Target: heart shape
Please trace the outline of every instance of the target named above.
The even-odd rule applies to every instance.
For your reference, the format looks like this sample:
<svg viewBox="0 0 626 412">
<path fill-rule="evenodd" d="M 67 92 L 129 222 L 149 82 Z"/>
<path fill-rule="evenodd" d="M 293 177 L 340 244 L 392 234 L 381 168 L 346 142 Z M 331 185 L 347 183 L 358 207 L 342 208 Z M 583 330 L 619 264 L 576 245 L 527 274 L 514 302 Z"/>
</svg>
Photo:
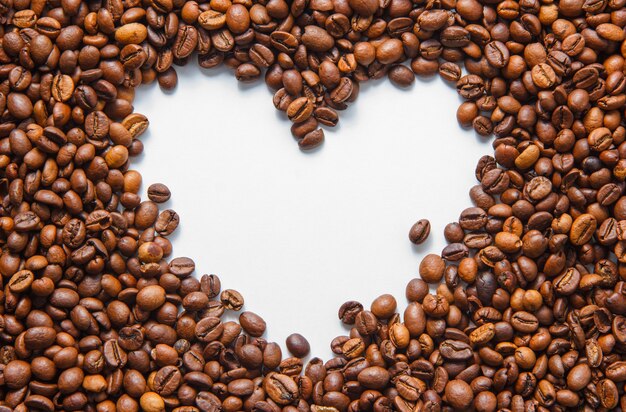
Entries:
<svg viewBox="0 0 626 412">
<path fill-rule="evenodd" d="M 626 130 L 625 121 L 626 0 L 505 0 L 251 0 L 105 0 L 101 2 L 1 0 L 2 41 L 0 51 L 0 152 L 2 204 L 0 272 L 3 277 L 0 365 L 0 410 L 94 410 L 202 412 L 358 412 L 486 411 L 626 409 L 622 385 L 626 380 Z M 387 75 L 397 85 L 410 86 L 417 75 L 439 75 L 454 83 L 464 102 L 457 111 L 458 121 L 485 136 L 495 134 L 494 156 L 483 156 L 474 172 L 480 183 L 470 193 L 476 207 L 466 209 L 446 233 L 449 244 L 441 255 L 428 254 L 407 289 L 408 308 L 400 315 L 393 295 L 379 296 L 368 309 L 353 301 L 340 310 L 342 321 L 355 327 L 334 342 L 336 356 L 324 364 L 318 357 L 303 365 L 310 346 L 299 335 L 286 343 L 294 357 L 283 359 L 279 346 L 262 338 L 267 324 L 252 312 L 243 312 L 235 322 L 220 319 L 225 310 L 239 311 L 245 305 L 238 291 L 223 289 L 215 276 L 192 277 L 196 264 L 187 257 L 166 262 L 172 246 L 167 238 L 178 225 L 178 215 L 140 198 L 141 175 L 127 169 L 130 158 L 142 152 L 143 143 L 137 138 L 148 124 L 146 118 L 133 112 L 134 87 L 155 80 L 168 91 L 178 82 L 173 65 L 184 64 L 196 50 L 201 67 L 232 66 L 239 81 L 252 81 L 263 75 L 275 93 L 273 103 L 293 121 L 292 132 L 302 150 L 316 149 L 325 139 L 319 124 L 334 126 L 338 113 L 356 100 L 362 82 Z M 306 214 L 315 215 L 332 201 L 322 192 L 306 206 L 318 206 Z M 151 191 L 151 200 L 169 197 L 166 188 Z M 390 267 L 385 266 L 371 277 L 378 281 Z M 310 159 L 320 162 L 328 158 L 317 151 Z M 427 283 L 438 284 L 436 293 L 428 293 Z"/>
<path fill-rule="evenodd" d="M 336 319 L 338 307 L 349 298 L 368 303 L 383 292 L 402 297 L 407 280 L 417 276 L 419 257 L 426 253 L 439 253 L 444 225 L 458 218 L 459 204 L 468 203 L 462 195 L 476 182 L 473 173 L 476 161 L 488 148 L 482 139 L 460 129 L 450 108 L 459 100 L 441 79 L 418 83 L 413 90 L 399 90 L 385 80 L 363 88 L 363 97 L 342 116 L 338 132 L 327 134 L 326 149 L 307 154 L 295 149 L 291 138 L 275 131 L 284 126 L 284 121 L 267 102 L 266 86 L 248 86 L 237 92 L 237 82 L 227 70 L 206 72 L 189 65 L 180 69 L 179 83 L 175 95 L 165 95 L 158 87 L 147 86 L 139 92 L 133 106 L 151 120 L 151 126 L 142 138 L 146 151 L 132 166 L 141 171 L 146 186 L 152 182 L 165 182 L 173 192 L 172 200 L 163 206 L 178 211 L 182 222 L 173 237 L 174 253 L 193 257 L 198 270 L 220 274 L 224 285 L 235 288 L 246 297 L 246 308 L 260 314 L 268 323 L 268 339 L 281 343 L 295 330 L 309 339 L 314 354 L 328 360 L 332 355 L 328 344 L 336 335 L 345 334 L 345 327 Z M 433 228 L 428 243 L 414 248 L 407 239 L 408 228 L 420 217 L 430 218 Z M 207 99 L 207 95 L 225 96 L 221 99 Z"/>
</svg>

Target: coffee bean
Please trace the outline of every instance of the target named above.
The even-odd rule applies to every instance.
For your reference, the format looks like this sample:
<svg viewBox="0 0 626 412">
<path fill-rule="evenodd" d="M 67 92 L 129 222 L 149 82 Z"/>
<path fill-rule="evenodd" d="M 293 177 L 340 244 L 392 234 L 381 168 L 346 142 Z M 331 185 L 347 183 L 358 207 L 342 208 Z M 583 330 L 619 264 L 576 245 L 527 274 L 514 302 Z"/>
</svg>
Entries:
<svg viewBox="0 0 626 412">
<path fill-rule="evenodd" d="M 310 132 L 305 135 L 302 140 L 299 141 L 299 147 L 303 150 L 310 150 L 315 148 L 319 146 L 323 143 L 324 139 L 324 133 L 322 129 L 317 129 Z"/>
<path fill-rule="evenodd" d="M 419 272 L 422 279 L 427 283 L 438 283 L 443 277 L 444 272 L 445 268 L 445 264 L 443 260 L 440 256 L 433 254 L 428 254 L 421 262 L 419 268 Z"/>
<path fill-rule="evenodd" d="M 296 37 L 290 33 L 283 31 L 275 31 L 270 34 L 270 41 L 272 46 L 281 52 L 288 53 L 293 53 L 296 49 L 299 43 Z"/>
<path fill-rule="evenodd" d="M 415 77 L 414 73 L 410 69 L 403 65 L 396 65 L 388 71 L 388 77 L 393 83 L 399 87 L 409 87 L 414 83 Z"/>
<path fill-rule="evenodd" d="M 51 346 L 55 340 L 57 334 L 55 330 L 51 327 L 41 326 L 37 326 L 28 329 L 25 333 L 24 338 L 24 342 L 27 348 L 31 350 L 43 349 L 47 348 Z"/>
<path fill-rule="evenodd" d="M 409 232 L 409 238 L 412 243 L 416 244 L 420 244 L 426 241 L 430 233 L 430 222 L 425 219 L 421 219 L 412 226 Z"/>
<path fill-rule="evenodd" d="M 298 398 L 298 387 L 291 377 L 287 376 L 288 375 L 274 373 L 267 376 L 264 381 L 264 388 L 269 397 L 276 403 L 280 405 L 287 405 L 295 402 Z"/>
<path fill-rule="evenodd" d="M 372 312 L 364 310 L 358 313 L 355 320 L 355 324 L 358 332 L 362 335 L 370 335 L 374 333 L 378 330 L 378 322 L 376 316 Z"/>
<path fill-rule="evenodd" d="M 532 68 L 532 80 L 536 86 L 542 89 L 546 89 L 551 87 L 557 82 L 556 75 L 552 67 L 545 63 L 541 63 Z"/>
<path fill-rule="evenodd" d="M 611 409 L 616 407 L 618 403 L 618 391 L 616 386 L 614 382 L 607 379 L 602 379 L 597 385 L 598 396 L 602 406 L 608 409 Z"/>
<path fill-rule="evenodd" d="M 362 370 L 357 376 L 358 382 L 366 388 L 371 389 L 380 389 L 384 387 L 389 381 L 390 377 L 389 372 L 385 369 L 379 366 L 372 366 Z"/>
<path fill-rule="evenodd" d="M 377 318 L 386 319 L 390 318 L 394 314 L 397 307 L 397 303 L 395 299 L 392 295 L 384 294 L 373 300 L 371 307 L 371 311 Z"/>
<path fill-rule="evenodd" d="M 304 27 L 304 32 L 301 37 L 302 43 L 310 50 L 314 52 L 324 52 L 330 49 L 334 46 L 334 40 L 332 36 L 325 30 L 317 26 L 313 25 L 308 26 Z"/>
<path fill-rule="evenodd" d="M 333 103 L 338 104 L 345 102 L 352 95 L 353 91 L 353 84 L 351 80 L 347 77 L 343 77 L 339 82 L 339 84 L 332 90 L 330 94 L 330 98 Z"/>
<path fill-rule="evenodd" d="M 228 309 L 236 311 L 240 311 L 244 304 L 243 298 L 240 293 L 231 289 L 227 289 L 222 292 L 220 296 L 222 304 Z"/>
<path fill-rule="evenodd" d="M 23 388 L 28 384 L 31 379 L 31 367 L 28 363 L 21 360 L 13 360 L 8 362 L 4 368 L 3 373 L 4 384 L 9 388 L 14 389 L 19 389 Z"/>
<path fill-rule="evenodd" d="M 536 331 L 538 327 L 538 321 L 536 317 L 532 314 L 528 312 L 521 311 L 514 314 L 511 319 L 511 325 L 517 330 L 524 333 L 530 333 Z"/>
<path fill-rule="evenodd" d="M 138 307 L 142 310 L 147 311 L 152 311 L 157 309 L 162 306 L 165 302 L 166 298 L 166 292 L 161 286 L 157 285 L 150 285 L 152 286 L 147 286 L 139 291 L 136 298 Z"/>
<path fill-rule="evenodd" d="M 239 321 L 242 327 L 250 336 L 257 337 L 261 336 L 265 332 L 266 324 L 264 320 L 259 316 L 252 312 L 242 312 L 239 317 Z"/>
<path fill-rule="evenodd" d="M 452 380 L 447 383 L 445 387 L 445 396 L 447 400 L 451 406 L 457 409 L 462 409 L 466 408 L 470 406 L 474 399 L 473 393 L 470 386 L 466 382 L 456 379 L 458 380 Z"/>
<path fill-rule="evenodd" d="M 218 317 L 205 317 L 195 325 L 195 336 L 199 339 L 205 342 L 210 342 L 215 340 L 219 338 L 224 330 L 224 326 Z"/>
<path fill-rule="evenodd" d="M 350 7 L 358 14 L 365 17 L 368 17 L 372 15 L 377 11 L 378 7 L 378 2 L 373 0 L 350 0 L 349 3 Z"/>
<path fill-rule="evenodd" d="M 338 121 L 338 115 L 334 110 L 327 107 L 319 107 L 314 110 L 313 115 L 318 122 L 324 125 L 329 127 L 333 127 L 337 125 Z"/>
<path fill-rule="evenodd" d="M 441 77 L 445 80 L 452 82 L 457 82 L 461 77 L 462 73 L 461 69 L 457 64 L 449 62 L 445 62 L 440 65 L 438 71 Z"/>
<path fill-rule="evenodd" d="M 146 28 L 143 24 L 137 23 L 129 23 L 118 28 L 115 32 L 115 39 L 119 42 L 123 44 L 140 44 L 146 38 L 148 33 Z"/>
<path fill-rule="evenodd" d="M 588 242 L 591 238 L 596 229 L 597 222 L 594 216 L 590 214 L 584 214 L 580 216 L 573 222 L 570 233 L 570 239 L 574 245 L 582 245 Z"/>
<path fill-rule="evenodd" d="M 287 114 L 290 120 L 291 120 L 295 123 L 299 123 L 304 121 L 308 119 L 311 115 L 313 111 L 313 104 L 307 97 L 302 97 L 295 100 L 288 106 L 287 110 Z"/>
<path fill-rule="evenodd" d="M 346 301 L 340 308 L 338 314 L 340 320 L 345 324 L 351 325 L 355 323 L 356 317 L 363 309 L 363 305 L 361 303 L 354 301 Z"/>
<path fill-rule="evenodd" d="M 103 352 L 105 361 L 108 366 L 114 368 L 121 368 L 127 364 L 128 357 L 125 351 L 121 348 L 116 340 L 109 340 L 104 343 Z"/>
<path fill-rule="evenodd" d="M 180 220 L 178 215 L 175 211 L 171 210 L 165 210 L 160 213 L 154 225 L 155 230 L 159 235 L 164 236 L 169 236 L 175 231 L 178 226 Z"/>
<path fill-rule="evenodd" d="M 139 402 L 142 410 L 148 412 L 157 412 L 165 410 L 165 403 L 162 397 L 154 392 L 145 392 L 141 397 Z"/>
<path fill-rule="evenodd" d="M 502 68 L 506 66 L 509 62 L 510 54 L 508 49 L 505 44 L 499 41 L 493 41 L 488 43 L 485 47 L 485 56 L 489 64 L 494 67 L 498 68 Z"/>
<path fill-rule="evenodd" d="M 467 343 L 459 341 L 445 340 L 440 344 L 439 349 L 442 356 L 446 359 L 453 361 L 465 361 L 471 358 L 473 355 L 471 348 Z"/>
<path fill-rule="evenodd" d="M 27 270 L 21 270 L 13 275 L 10 280 L 8 285 L 10 290 L 15 293 L 20 293 L 24 292 L 28 290 L 32 284 L 34 280 L 34 275 L 31 271 Z"/>
<path fill-rule="evenodd" d="M 584 364 L 579 364 L 571 369 L 567 376 L 567 380 L 568 388 L 574 391 L 578 391 L 585 387 L 589 382 L 591 378 L 591 371 L 588 365 Z"/>
<path fill-rule="evenodd" d="M 163 184 L 157 183 L 150 185 L 147 191 L 147 194 L 150 200 L 156 203 L 163 203 L 169 200 L 171 196 L 171 193 L 168 187 Z"/>
<path fill-rule="evenodd" d="M 310 351 L 310 346 L 307 340 L 300 334 L 295 333 L 288 336 L 286 340 L 286 345 L 288 350 L 295 356 L 301 358 L 307 356 Z"/>
</svg>

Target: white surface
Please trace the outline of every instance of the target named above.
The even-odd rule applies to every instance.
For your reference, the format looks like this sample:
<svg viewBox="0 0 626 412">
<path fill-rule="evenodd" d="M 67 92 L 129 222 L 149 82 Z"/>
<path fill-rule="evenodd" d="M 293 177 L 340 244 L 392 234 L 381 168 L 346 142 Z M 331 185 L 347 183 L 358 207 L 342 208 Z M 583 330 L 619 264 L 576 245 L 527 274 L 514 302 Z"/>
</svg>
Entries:
<svg viewBox="0 0 626 412">
<path fill-rule="evenodd" d="M 205 71 L 192 64 L 179 70 L 179 84 L 175 93 L 165 94 L 156 85 L 140 88 L 134 108 L 150 118 L 150 130 L 142 137 L 146 152 L 133 165 L 143 174 L 144 190 L 153 182 L 167 183 L 174 196 L 166 205 L 180 214 L 182 223 L 173 238 L 175 256 L 189 256 L 195 260 L 198 274 L 213 273 L 220 275 L 223 287 L 240 290 L 246 299 L 245 309 L 260 314 L 269 325 L 265 338 L 282 343 L 291 332 L 300 332 L 310 341 L 313 355 L 330 358 L 329 341 L 347 331 L 337 319 L 337 310 L 345 300 L 359 300 L 367 307 L 381 293 L 394 293 L 402 311 L 406 304 L 404 293 L 406 282 L 417 276 L 420 258 L 428 253 L 440 253 L 445 244 L 443 227 L 457 218 L 461 210 L 471 204 L 467 192 L 476 183 L 473 170 L 480 155 L 491 152 L 490 143 L 458 125 L 454 114 L 460 101 L 455 90 L 438 78 L 418 82 L 409 90 L 396 89 L 387 79 L 363 86 L 358 100 L 340 115 L 340 126 L 326 131 L 326 144 L 314 153 L 302 153 L 289 133 L 290 122 L 272 106 L 272 95 L 263 82 L 242 86 L 227 69 Z M 407 237 L 411 225 L 420 218 L 428 218 L 432 224 L 431 236 L 426 244 L 414 248 Z"/>
</svg>

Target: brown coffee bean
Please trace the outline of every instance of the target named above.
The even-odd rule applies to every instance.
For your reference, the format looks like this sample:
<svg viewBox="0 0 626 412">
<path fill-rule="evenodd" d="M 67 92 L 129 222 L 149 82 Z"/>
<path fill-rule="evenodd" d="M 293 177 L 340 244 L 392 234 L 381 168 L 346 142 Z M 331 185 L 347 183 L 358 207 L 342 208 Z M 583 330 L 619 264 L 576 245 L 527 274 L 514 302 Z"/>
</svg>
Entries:
<svg viewBox="0 0 626 412">
<path fill-rule="evenodd" d="M 243 298 L 240 293 L 231 289 L 227 289 L 221 292 L 220 298 L 222 303 L 226 308 L 231 310 L 238 311 L 243 307 L 244 303 Z"/>
<path fill-rule="evenodd" d="M 298 387 L 292 378 L 286 375 L 274 373 L 267 376 L 264 381 L 264 389 L 268 396 L 276 403 L 280 405 L 287 405 L 295 402 L 298 398 Z"/>
<path fill-rule="evenodd" d="M 414 83 L 415 77 L 414 73 L 407 67 L 403 65 L 397 65 L 388 70 L 388 77 L 393 83 L 399 87 L 409 87 Z"/>
<path fill-rule="evenodd" d="M 39 326 L 35 327 L 29 328 L 26 332 L 24 336 L 24 343 L 28 349 L 33 350 L 44 349 L 50 347 L 54 342 L 57 334 L 54 328 L 45 326 Z"/>
<path fill-rule="evenodd" d="M 466 382 L 456 379 L 458 380 L 452 380 L 447 383 L 445 387 L 445 395 L 446 399 L 454 408 L 459 409 L 463 409 L 469 407 L 472 403 L 474 399 L 474 396 L 470 386 Z"/>
<path fill-rule="evenodd" d="M 574 245 L 582 245 L 588 242 L 591 238 L 596 229 L 597 222 L 594 216 L 590 214 L 583 214 L 576 219 L 573 223 L 570 232 L 570 239 Z"/>
<path fill-rule="evenodd" d="M 310 150 L 320 146 L 324 140 L 324 133 L 322 129 L 317 129 L 313 131 L 306 134 L 303 139 L 299 141 L 299 147 L 303 150 Z"/>
<path fill-rule="evenodd" d="M 10 280 L 8 285 L 10 290 L 15 293 L 21 293 L 27 291 L 31 286 L 34 280 L 34 275 L 32 271 L 26 270 L 21 270 L 13 275 Z"/>
<path fill-rule="evenodd" d="M 385 64 L 389 64 L 397 62 L 402 57 L 403 53 L 403 47 L 402 42 L 398 39 L 388 39 L 378 46 L 376 53 L 376 58 L 380 63 Z"/>
<path fill-rule="evenodd" d="M 371 311 L 377 318 L 384 319 L 390 318 L 394 314 L 397 307 L 397 303 L 394 297 L 388 294 L 384 294 L 376 298 L 372 303 L 371 307 Z"/>
<path fill-rule="evenodd" d="M 109 340 L 104 343 L 103 352 L 105 361 L 107 365 L 113 368 L 121 368 L 127 363 L 128 359 L 127 353 L 121 348 L 116 340 Z"/>
<path fill-rule="evenodd" d="M 19 389 L 23 388 L 28 384 L 31 379 L 31 367 L 28 363 L 21 360 L 12 360 L 5 365 L 3 372 L 3 376 L 4 382 L 7 387 L 11 389 Z"/>
<path fill-rule="evenodd" d="M 286 340 L 286 345 L 288 350 L 295 356 L 301 358 L 307 356 L 310 351 L 310 346 L 307 340 L 300 334 L 295 333 L 288 336 Z"/>
<path fill-rule="evenodd" d="M 160 213 L 154 225 L 155 230 L 159 235 L 164 236 L 169 236 L 175 231 L 178 226 L 180 220 L 178 215 L 174 210 L 168 209 Z"/>
<path fill-rule="evenodd" d="M 307 97 L 301 97 L 296 99 L 288 106 L 287 110 L 287 114 L 290 120 L 295 123 L 299 123 L 305 121 L 310 117 L 313 112 L 314 105 Z"/>
<path fill-rule="evenodd" d="M 341 305 L 338 313 L 339 319 L 345 324 L 351 325 L 355 323 L 356 317 L 363 309 L 363 305 L 356 301 L 348 301 Z"/>
<path fill-rule="evenodd" d="M 239 321 L 243 330 L 251 336 L 256 337 L 262 336 L 266 328 L 266 324 L 264 320 L 259 316 L 252 312 L 247 311 L 242 313 L 239 317 Z"/>
<path fill-rule="evenodd" d="M 334 44 L 334 40 L 332 36 L 325 30 L 319 27 L 312 25 L 304 27 L 304 32 L 301 38 L 303 44 L 310 50 L 314 52 L 324 52 L 332 48 Z"/>
<path fill-rule="evenodd" d="M 150 200 L 156 203 L 163 203 L 169 200 L 171 196 L 171 193 L 168 187 L 163 184 L 157 183 L 150 185 L 147 191 L 147 194 Z"/>
<path fill-rule="evenodd" d="M 370 335 L 376 332 L 379 327 L 378 322 L 376 316 L 372 312 L 364 310 L 358 313 L 355 320 L 355 324 L 358 332 L 362 335 Z"/>
<path fill-rule="evenodd" d="M 115 39 L 119 42 L 123 44 L 139 44 L 145 40 L 148 34 L 146 27 L 140 23 L 129 23 L 118 28 L 115 32 Z"/>
<path fill-rule="evenodd" d="M 385 387 L 389 381 L 390 377 L 389 372 L 385 369 L 381 367 L 377 366 L 372 366 L 362 370 L 358 375 L 357 379 L 360 384 L 364 387 L 370 389 L 381 389 Z"/>
<path fill-rule="evenodd" d="M 443 277 L 444 272 L 445 268 L 445 264 L 443 260 L 440 256 L 433 254 L 428 254 L 421 262 L 419 268 L 419 272 L 422 279 L 427 283 L 436 283 L 440 281 Z"/>
<path fill-rule="evenodd" d="M 523 311 L 521 311 L 514 314 L 511 319 L 511 324 L 513 328 L 523 333 L 530 333 L 536 331 L 539 325 L 537 318 L 533 314 Z"/>
<path fill-rule="evenodd" d="M 427 239 L 430 233 L 430 222 L 426 219 L 421 219 L 412 226 L 409 232 L 409 238 L 411 242 L 417 245 L 418 244 L 424 243 Z"/>
<path fill-rule="evenodd" d="M 541 89 L 545 89 L 553 87 L 557 80 L 556 75 L 552 67 L 545 63 L 541 63 L 533 67 L 532 72 L 532 79 L 535 85 Z"/>
<path fill-rule="evenodd" d="M 358 14 L 364 17 L 368 17 L 374 14 L 378 9 L 378 2 L 371 0 L 350 0 L 349 3 L 350 7 Z"/>
<path fill-rule="evenodd" d="M 579 364 L 571 369 L 567 376 L 567 380 L 568 388 L 574 391 L 578 391 L 585 387 L 589 382 L 591 378 L 591 371 L 588 365 L 584 364 Z"/>
<path fill-rule="evenodd" d="M 502 68 L 506 66 L 509 62 L 510 54 L 508 49 L 505 44 L 499 41 L 493 41 L 488 43 L 485 47 L 485 56 L 489 64 L 494 67 L 498 68 Z"/>
<path fill-rule="evenodd" d="M 157 309 L 165 303 L 166 299 L 166 292 L 161 286 L 157 285 L 151 285 L 141 289 L 138 293 L 136 299 L 138 307 L 142 310 L 147 311 L 152 311 Z"/>
</svg>

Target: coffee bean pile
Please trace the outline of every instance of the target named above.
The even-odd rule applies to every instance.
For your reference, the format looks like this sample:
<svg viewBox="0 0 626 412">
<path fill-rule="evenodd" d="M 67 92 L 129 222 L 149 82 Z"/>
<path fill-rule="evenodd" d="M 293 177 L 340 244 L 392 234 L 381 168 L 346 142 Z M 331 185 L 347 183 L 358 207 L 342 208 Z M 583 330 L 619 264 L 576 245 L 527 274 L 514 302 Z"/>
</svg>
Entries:
<svg viewBox="0 0 626 412">
<path fill-rule="evenodd" d="M 626 410 L 626 200 L 625 55 L 626 0 L 208 0 L 0 0 L 0 194 L 0 275 L 0 411 L 353 412 Z M 141 137 L 149 120 L 132 110 L 135 87 L 156 81 L 166 90 L 177 85 L 175 67 L 195 58 L 204 69 L 226 64 L 242 82 L 264 77 L 274 94 L 274 104 L 294 122 L 292 132 L 304 150 L 323 143 L 322 126 L 336 126 L 339 112 L 356 99 L 361 82 L 386 76 L 397 86 L 409 86 L 418 76 L 438 75 L 455 86 L 464 101 L 456 112 L 460 124 L 493 139 L 494 155 L 481 158 L 475 172 L 479 183 L 469 191 L 474 204 L 444 229 L 448 244 L 439 255 L 427 255 L 405 291 L 409 303 L 401 317 L 395 297 L 382 294 L 367 308 L 357 301 L 345 302 L 338 315 L 351 331 L 333 340 L 334 359 L 302 361 L 311 348 L 305 338 L 294 333 L 285 342 L 293 357 L 284 357 L 278 344 L 263 339 L 266 323 L 252 311 L 240 312 L 238 322 L 222 319 L 225 312 L 243 310 L 244 298 L 235 290 L 223 289 L 217 275 L 194 276 L 195 263 L 187 257 L 172 258 L 171 236 L 180 220 L 173 210 L 158 207 L 172 195 L 161 183 L 149 186 L 146 201 L 140 195 L 142 176 L 130 168 L 130 158 L 143 152 Z M 422 219 L 410 231 L 410 240 L 418 245 L 427 238 L 431 225 Z"/>
</svg>

